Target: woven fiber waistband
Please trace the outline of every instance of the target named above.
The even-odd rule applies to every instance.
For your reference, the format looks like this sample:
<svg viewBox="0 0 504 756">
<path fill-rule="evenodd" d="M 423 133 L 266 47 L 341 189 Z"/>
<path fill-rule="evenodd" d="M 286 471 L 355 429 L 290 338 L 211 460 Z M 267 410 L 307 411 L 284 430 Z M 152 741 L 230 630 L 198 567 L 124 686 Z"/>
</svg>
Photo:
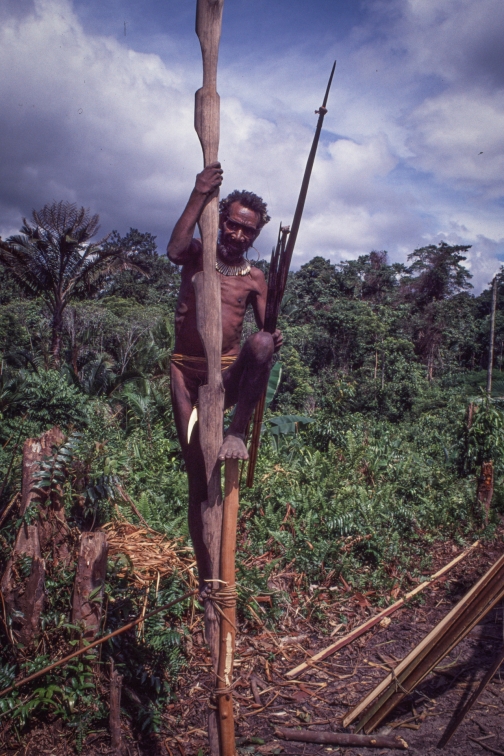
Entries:
<svg viewBox="0 0 504 756">
<path fill-rule="evenodd" d="M 170 358 L 173 363 L 178 367 L 191 370 L 199 374 L 206 374 L 207 370 L 207 361 L 205 357 L 202 357 L 173 353 Z M 233 355 L 229 356 L 221 356 L 221 370 L 224 371 L 236 361 L 238 355 Z"/>
</svg>

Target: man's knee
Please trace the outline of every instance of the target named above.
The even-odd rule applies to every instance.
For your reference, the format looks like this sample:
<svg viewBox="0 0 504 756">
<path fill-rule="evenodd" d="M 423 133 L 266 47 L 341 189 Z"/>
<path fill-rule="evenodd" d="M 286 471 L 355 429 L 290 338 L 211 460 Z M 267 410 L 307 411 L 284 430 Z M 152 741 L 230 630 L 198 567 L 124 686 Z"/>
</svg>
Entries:
<svg viewBox="0 0 504 756">
<path fill-rule="evenodd" d="M 251 335 L 247 341 L 247 344 L 251 351 L 253 358 L 258 362 L 262 364 L 267 363 L 271 360 L 274 352 L 274 344 L 272 335 L 270 333 L 261 331 Z"/>
</svg>

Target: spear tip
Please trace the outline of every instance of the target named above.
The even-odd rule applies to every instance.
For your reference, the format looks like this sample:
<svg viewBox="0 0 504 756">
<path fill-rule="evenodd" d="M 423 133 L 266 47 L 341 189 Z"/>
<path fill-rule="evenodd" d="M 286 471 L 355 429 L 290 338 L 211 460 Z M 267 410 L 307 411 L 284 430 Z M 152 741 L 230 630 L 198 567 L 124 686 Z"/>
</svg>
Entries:
<svg viewBox="0 0 504 756">
<path fill-rule="evenodd" d="M 331 87 L 333 78 L 335 71 L 337 61 L 335 60 L 333 64 L 331 72 L 326 90 L 322 106 L 322 108 L 325 108 L 327 103 L 328 98 L 330 89 Z"/>
</svg>

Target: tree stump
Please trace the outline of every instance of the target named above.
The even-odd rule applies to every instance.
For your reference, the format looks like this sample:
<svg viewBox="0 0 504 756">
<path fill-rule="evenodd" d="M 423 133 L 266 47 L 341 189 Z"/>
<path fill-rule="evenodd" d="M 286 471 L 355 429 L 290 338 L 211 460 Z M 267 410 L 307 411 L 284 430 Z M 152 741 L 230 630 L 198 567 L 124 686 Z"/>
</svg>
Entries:
<svg viewBox="0 0 504 756">
<path fill-rule="evenodd" d="M 38 632 L 45 599 L 44 587 L 45 583 L 45 564 L 41 556 L 37 523 L 30 525 L 23 523 L 18 532 L 12 555 L 7 564 L 1 583 L 1 588 L 5 604 L 6 611 L 11 620 L 11 642 L 19 642 L 26 646 L 32 643 Z"/>
<path fill-rule="evenodd" d="M 43 549 L 41 543 L 41 523 L 39 519 L 30 523 L 24 522 L 18 532 L 12 553 L 1 581 L 1 588 L 5 603 L 7 613 L 11 620 L 11 640 L 28 646 L 32 643 L 38 632 L 41 614 L 44 606 L 45 563 L 42 557 Z M 36 474 L 43 459 L 51 454 L 53 446 L 61 444 L 64 436 L 59 428 L 54 427 L 38 439 L 30 438 L 26 440 L 23 447 L 22 482 L 20 509 L 20 516 L 24 517 L 32 503 L 41 501 L 45 495 L 37 486 Z M 43 538 L 44 548 L 48 545 L 47 538 Z"/>
<path fill-rule="evenodd" d="M 72 623 L 81 625 L 83 629 L 83 638 L 91 642 L 99 631 L 102 615 L 102 605 L 107 564 L 107 557 L 108 547 L 105 532 L 82 533 L 74 588 L 72 614 Z"/>
</svg>

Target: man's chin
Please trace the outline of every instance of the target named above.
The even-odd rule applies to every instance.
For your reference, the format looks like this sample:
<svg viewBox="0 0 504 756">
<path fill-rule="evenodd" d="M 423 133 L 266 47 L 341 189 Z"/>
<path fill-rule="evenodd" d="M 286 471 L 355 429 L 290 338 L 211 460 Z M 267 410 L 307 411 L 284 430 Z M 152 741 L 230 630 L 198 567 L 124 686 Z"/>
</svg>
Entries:
<svg viewBox="0 0 504 756">
<path fill-rule="evenodd" d="M 243 248 L 238 248 L 230 247 L 226 246 L 221 249 L 220 257 L 227 263 L 232 265 L 241 262 L 245 254 L 246 250 Z"/>
</svg>

